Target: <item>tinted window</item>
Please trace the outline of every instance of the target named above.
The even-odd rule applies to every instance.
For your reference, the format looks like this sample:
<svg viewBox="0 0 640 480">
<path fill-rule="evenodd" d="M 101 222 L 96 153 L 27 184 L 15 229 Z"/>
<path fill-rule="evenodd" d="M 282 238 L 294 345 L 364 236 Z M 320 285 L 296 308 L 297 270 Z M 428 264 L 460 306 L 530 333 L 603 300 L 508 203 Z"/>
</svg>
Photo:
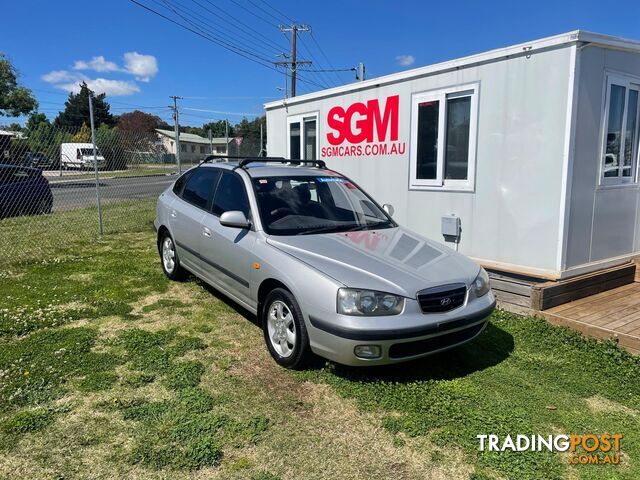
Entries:
<svg viewBox="0 0 640 480">
<path fill-rule="evenodd" d="M 176 180 L 175 185 L 174 183 L 173 191 L 176 195 L 181 196 L 186 181 L 192 172 L 187 172 L 184 174 Z"/>
<path fill-rule="evenodd" d="M 218 170 L 210 168 L 198 168 L 190 175 L 186 182 L 182 196 L 183 199 L 201 208 L 206 208 L 209 199 L 213 191 L 218 175 Z"/>
<path fill-rule="evenodd" d="M 228 173 L 224 172 L 219 183 L 215 195 L 213 205 L 213 214 L 220 215 L 227 211 L 242 211 L 248 218 L 250 209 L 243 181 L 237 174 Z"/>
</svg>

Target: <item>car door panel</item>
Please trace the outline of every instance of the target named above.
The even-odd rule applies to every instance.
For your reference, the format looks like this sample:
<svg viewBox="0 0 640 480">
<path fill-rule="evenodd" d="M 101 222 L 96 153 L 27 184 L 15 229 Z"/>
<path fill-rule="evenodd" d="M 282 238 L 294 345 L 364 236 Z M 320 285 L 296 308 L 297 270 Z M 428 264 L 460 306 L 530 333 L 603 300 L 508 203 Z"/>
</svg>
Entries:
<svg viewBox="0 0 640 480">
<path fill-rule="evenodd" d="M 206 214 L 202 221 L 203 232 L 208 231 L 210 235 L 202 235 L 201 252 L 203 261 L 207 263 L 206 270 L 212 281 L 221 285 L 223 289 L 244 302 L 252 306 L 255 302 L 250 297 L 250 278 L 252 266 L 255 260 L 253 250 L 256 239 L 256 234 L 253 230 L 227 227 L 220 224 L 219 217 L 212 214 Z"/>
<path fill-rule="evenodd" d="M 248 229 L 243 229 L 224 226 L 220 224 L 219 215 L 226 211 L 239 210 L 250 218 L 250 211 L 248 199 L 244 183 L 238 174 L 234 172 L 224 172 L 218 182 L 212 203 L 211 213 L 206 215 L 203 219 L 202 228 L 208 234 L 202 236 L 201 251 L 205 262 L 208 262 L 208 268 L 210 276 L 221 284 L 224 289 L 235 297 L 252 306 L 256 303 L 250 297 L 250 279 L 252 265 L 255 260 L 253 250 L 256 239 L 255 231 Z"/>
<path fill-rule="evenodd" d="M 202 274 L 204 268 L 200 252 L 203 233 L 202 228 L 202 221 L 210 205 L 212 195 L 219 175 L 218 171 L 211 168 L 203 168 L 194 170 L 186 180 L 185 188 L 169 207 L 169 217 L 170 227 L 176 245 L 178 256 L 186 268 L 197 274 Z"/>
</svg>

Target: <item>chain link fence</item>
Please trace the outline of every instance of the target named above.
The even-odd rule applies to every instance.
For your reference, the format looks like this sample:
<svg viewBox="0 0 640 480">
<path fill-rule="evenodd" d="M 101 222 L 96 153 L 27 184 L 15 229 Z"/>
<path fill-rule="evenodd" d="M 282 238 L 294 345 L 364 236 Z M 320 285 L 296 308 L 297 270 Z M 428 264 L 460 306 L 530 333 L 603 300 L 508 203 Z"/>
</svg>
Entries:
<svg viewBox="0 0 640 480">
<path fill-rule="evenodd" d="M 157 131 L 147 132 L 123 130 L 103 125 L 95 129 L 95 149 L 88 123 L 79 128 L 59 128 L 44 122 L 34 128 L 17 130 L 0 125 L 0 243 L 4 252 L 0 259 L 0 272 L 7 264 L 35 261 L 49 261 L 62 252 L 72 251 L 77 242 L 95 239 L 104 234 L 151 229 L 157 196 L 175 180 L 178 169 L 174 139 Z M 260 154 L 260 138 L 243 138 L 241 142 L 230 137 L 229 144 L 193 136 L 183 140 L 181 134 L 181 171 L 198 164 L 209 154 L 255 156 Z"/>
</svg>

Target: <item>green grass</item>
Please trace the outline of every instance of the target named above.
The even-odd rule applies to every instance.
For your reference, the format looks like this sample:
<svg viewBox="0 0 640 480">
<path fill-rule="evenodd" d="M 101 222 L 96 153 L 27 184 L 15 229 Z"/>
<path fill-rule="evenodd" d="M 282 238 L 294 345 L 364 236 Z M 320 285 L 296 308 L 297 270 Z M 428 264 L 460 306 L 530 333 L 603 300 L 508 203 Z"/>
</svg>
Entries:
<svg viewBox="0 0 640 480">
<path fill-rule="evenodd" d="M 624 433 L 623 451 L 636 460 L 640 452 L 640 418 L 624 410 L 640 408 L 640 359 L 623 352 L 613 344 L 587 340 L 576 333 L 549 325 L 544 320 L 519 317 L 498 311 L 484 334 L 476 341 L 453 351 L 415 362 L 408 368 L 401 366 L 362 370 L 334 366 L 299 374 L 299 378 L 327 383 L 343 396 L 356 399 L 361 408 L 382 415 L 382 425 L 394 434 L 402 433 L 412 437 L 425 436 L 441 447 L 454 446 L 463 449 L 478 465 L 512 478 L 567 478 L 570 467 L 555 454 L 538 452 L 512 453 L 479 452 L 477 434 L 517 435 L 564 433 Z M 637 460 L 626 469 L 618 466 L 590 466 L 576 469 L 582 478 L 638 478 L 640 471 Z M 592 411 L 587 400 L 602 397 L 616 403 L 615 410 Z"/>
<path fill-rule="evenodd" d="M 326 364 L 305 372 L 285 372 L 270 360 L 254 320 L 198 282 L 170 283 L 160 272 L 152 231 L 107 234 L 101 239 L 79 237 L 74 244 L 59 249 L 54 256 L 35 250 L 32 260 L 10 264 L 0 276 L 0 433 L 0 478 L 77 478 L 90 471 L 97 477 L 132 478 L 194 478 L 211 475 L 226 479 L 351 478 L 533 478 L 640 479 L 640 362 L 610 342 L 596 342 L 538 320 L 497 312 L 487 330 L 474 342 L 458 349 L 404 365 L 371 369 L 358 369 Z M 591 433 L 623 433 L 621 466 L 569 465 L 565 456 L 549 453 L 479 453 L 477 434 Z"/>
<path fill-rule="evenodd" d="M 25 216 L 0 219 L 0 238 L 5 249 L 5 253 L 0 260 L 0 278 L 8 275 L 22 264 L 41 263 L 45 265 L 62 262 L 68 259 L 78 259 L 91 256 L 95 250 L 100 250 L 99 226 L 97 208 L 92 206 L 44 215 Z M 148 231 L 152 229 L 157 198 L 127 200 L 108 203 L 104 201 L 102 207 L 103 231 L 106 235 L 128 232 Z"/>
</svg>

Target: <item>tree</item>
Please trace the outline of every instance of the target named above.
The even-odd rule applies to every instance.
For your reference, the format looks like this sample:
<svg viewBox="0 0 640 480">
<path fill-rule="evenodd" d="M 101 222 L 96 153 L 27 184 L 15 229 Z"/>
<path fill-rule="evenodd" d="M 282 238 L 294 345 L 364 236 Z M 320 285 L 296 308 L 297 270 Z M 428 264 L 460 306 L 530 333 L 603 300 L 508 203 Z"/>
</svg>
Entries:
<svg viewBox="0 0 640 480">
<path fill-rule="evenodd" d="M 84 81 L 80 86 L 80 91 L 76 94 L 70 92 L 68 100 L 65 103 L 65 110 L 60 113 L 54 121 L 54 126 L 59 127 L 69 127 L 78 128 L 90 121 L 89 100 L 89 95 L 93 94 Z M 97 128 L 103 124 L 112 127 L 115 123 L 114 119 L 110 111 L 110 107 L 105 98 L 105 93 L 93 96 L 93 106 L 95 127 Z"/>
<path fill-rule="evenodd" d="M 72 141 L 74 143 L 87 143 L 91 142 L 91 131 L 89 127 L 86 123 L 83 123 L 79 131 L 73 136 Z"/>
<path fill-rule="evenodd" d="M 213 135 L 211 136 L 221 138 L 225 137 L 226 129 L 226 120 L 219 120 L 219 121 L 207 123 L 202 126 L 202 131 L 206 133 L 206 137 L 210 128 Z M 230 124 L 228 132 L 229 137 L 233 137 L 233 128 Z"/>
<path fill-rule="evenodd" d="M 44 113 L 37 112 L 33 112 L 30 116 L 26 123 L 26 127 L 27 131 L 32 131 L 37 129 L 41 124 L 45 124 L 50 127 L 50 122 L 47 117 Z"/>
<path fill-rule="evenodd" d="M 39 106 L 31 91 L 23 86 L 19 85 L 17 80 L 18 74 L 16 70 L 4 54 L 0 54 L 0 116 L 4 116 L 15 117 L 21 115 L 27 115 Z"/>
<path fill-rule="evenodd" d="M 125 113 L 124 113 L 118 117 L 117 129 L 125 131 L 144 132 L 152 133 L 164 122 L 157 116 L 153 115 L 137 110 Z"/>
</svg>

